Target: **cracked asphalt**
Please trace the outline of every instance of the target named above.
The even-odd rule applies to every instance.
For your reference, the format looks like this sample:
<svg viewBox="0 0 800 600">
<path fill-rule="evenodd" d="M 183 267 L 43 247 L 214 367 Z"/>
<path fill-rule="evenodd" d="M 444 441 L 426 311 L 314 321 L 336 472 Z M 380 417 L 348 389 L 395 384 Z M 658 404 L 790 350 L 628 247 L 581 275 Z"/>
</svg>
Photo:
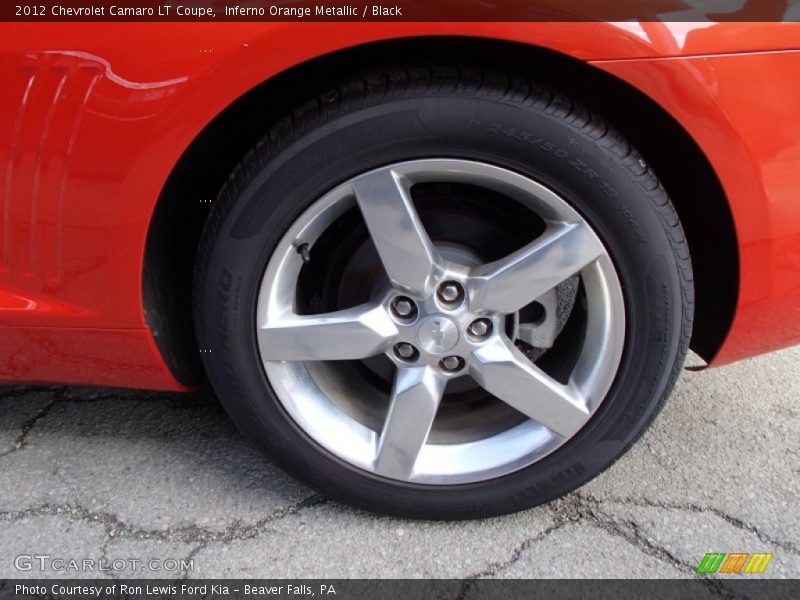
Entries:
<svg viewBox="0 0 800 600">
<path fill-rule="evenodd" d="M 417 577 L 463 578 L 522 577 L 695 577 L 695 568 L 706 552 L 773 552 L 767 575 L 782 578 L 800 578 L 800 456 L 800 347 L 707 372 L 683 374 L 672 398 L 649 432 L 611 469 L 567 498 L 520 514 L 480 521 L 449 523 L 410 521 L 373 515 L 332 502 L 286 476 L 239 435 L 215 400 L 206 396 L 63 387 L 0 387 L 0 577 L 73 577 L 92 574 L 16 569 L 14 557 L 37 554 L 60 558 L 116 560 L 126 568 L 99 574 L 104 577 L 260 577 L 264 578 Z M 191 561 L 193 569 L 139 571 L 130 566 L 130 559 Z"/>
</svg>

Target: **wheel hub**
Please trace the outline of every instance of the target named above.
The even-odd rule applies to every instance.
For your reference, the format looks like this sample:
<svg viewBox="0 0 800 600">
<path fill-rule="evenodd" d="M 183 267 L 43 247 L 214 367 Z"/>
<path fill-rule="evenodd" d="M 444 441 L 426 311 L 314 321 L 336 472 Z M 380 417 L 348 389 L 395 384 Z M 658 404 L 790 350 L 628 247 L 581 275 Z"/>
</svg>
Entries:
<svg viewBox="0 0 800 600">
<path fill-rule="evenodd" d="M 440 376 L 448 378 L 464 375 L 468 367 L 472 365 L 474 352 L 483 345 L 500 339 L 506 315 L 472 309 L 466 289 L 468 278 L 457 270 L 453 272 L 444 271 L 438 278 L 442 282 L 431 286 L 435 290 L 422 299 L 418 296 L 413 299 L 397 289 L 390 291 L 381 306 L 387 307 L 387 317 L 393 321 L 397 331 L 393 342 L 385 353 L 400 369 L 425 367 L 433 369 Z M 404 312 L 412 318 L 399 313 L 396 306 L 403 303 Z"/>
<path fill-rule="evenodd" d="M 443 315 L 434 315 L 424 320 L 419 327 L 417 335 L 421 350 L 427 353 L 437 355 L 448 353 L 458 342 L 461 334 L 457 325 L 454 321 Z"/>
</svg>

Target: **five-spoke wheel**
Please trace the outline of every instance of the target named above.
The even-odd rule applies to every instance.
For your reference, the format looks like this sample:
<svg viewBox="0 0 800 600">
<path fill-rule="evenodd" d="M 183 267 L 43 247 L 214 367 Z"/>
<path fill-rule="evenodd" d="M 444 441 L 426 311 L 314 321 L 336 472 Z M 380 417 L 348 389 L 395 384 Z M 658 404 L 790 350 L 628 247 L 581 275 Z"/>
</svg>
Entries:
<svg viewBox="0 0 800 600">
<path fill-rule="evenodd" d="M 524 77 L 462 66 L 407 66 L 369 71 L 319 95 L 279 122 L 233 173 L 213 207 L 199 249 L 195 281 L 195 326 L 208 379 L 236 424 L 288 472 L 327 495 L 365 508 L 404 516 L 449 519 L 498 515 L 542 503 L 573 490 L 613 463 L 647 427 L 670 392 L 688 345 L 692 312 L 691 264 L 679 221 L 655 174 L 618 131 L 574 100 Z"/>
<path fill-rule="evenodd" d="M 474 481 L 501 475 L 536 461 L 572 437 L 596 411 L 612 383 L 622 352 L 625 324 L 622 295 L 616 273 L 603 244 L 586 221 L 559 196 L 541 184 L 500 167 L 467 160 L 429 159 L 394 164 L 367 172 L 342 183 L 308 208 L 285 234 L 264 275 L 258 300 L 257 323 L 259 349 L 269 381 L 292 417 L 314 440 L 341 458 L 377 474 L 402 480 L 444 484 Z M 508 196 L 544 221 L 541 233 L 516 251 L 485 264 L 463 264 L 452 251 L 457 232 L 449 232 L 450 245 L 439 249 L 427 232 L 415 206 L 412 191 L 416 184 L 459 184 Z M 359 209 L 387 277 L 386 286 L 376 286 L 368 303 L 322 314 L 296 314 L 294 302 L 303 261 L 296 248 L 311 247 L 354 205 Z M 520 322 L 520 311 L 555 292 L 558 286 L 578 274 L 585 299 L 586 334 L 570 374 L 563 383 L 537 366 L 515 343 L 514 329 L 506 325 Z M 459 443 L 435 444 L 427 442 L 450 379 L 468 376 L 494 397 L 519 411 L 527 420 L 480 434 L 480 423 L 468 424 L 477 434 Z M 340 397 L 347 387 L 331 381 L 332 371 L 315 367 L 317 361 L 363 360 L 383 353 L 395 364 L 396 372 L 380 428 L 372 429 L 351 407 L 354 399 Z M 379 392 L 367 392 L 375 395 L 361 399 L 364 404 L 381 404 Z M 470 240 L 460 240 L 458 245 L 466 254 Z"/>
</svg>

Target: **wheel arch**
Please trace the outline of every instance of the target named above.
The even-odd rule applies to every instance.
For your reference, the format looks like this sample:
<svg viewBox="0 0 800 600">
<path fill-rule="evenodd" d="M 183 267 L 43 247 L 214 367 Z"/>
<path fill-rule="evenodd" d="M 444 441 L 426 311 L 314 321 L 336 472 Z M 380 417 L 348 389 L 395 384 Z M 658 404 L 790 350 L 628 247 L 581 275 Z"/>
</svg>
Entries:
<svg viewBox="0 0 800 600">
<path fill-rule="evenodd" d="M 734 223 L 725 193 L 709 160 L 687 131 L 657 103 L 628 84 L 581 61 L 550 50 L 515 42 L 461 37 L 425 37 L 376 42 L 352 47 L 301 63 L 261 83 L 225 108 L 197 135 L 175 165 L 158 198 L 147 235 L 142 284 L 145 317 L 161 353 L 178 381 L 193 385 L 203 377 L 191 317 L 191 288 L 195 256 L 208 209 L 237 163 L 278 120 L 310 96 L 363 69 L 386 64 L 430 62 L 468 64 L 507 69 L 508 65 L 566 92 L 596 110 L 632 141 L 661 179 L 671 197 L 688 237 L 695 277 L 695 323 L 691 346 L 703 359 L 711 360 L 723 343 L 733 321 L 739 288 L 739 262 Z M 178 200 L 189 197 L 206 199 L 205 209 L 188 215 Z"/>
</svg>

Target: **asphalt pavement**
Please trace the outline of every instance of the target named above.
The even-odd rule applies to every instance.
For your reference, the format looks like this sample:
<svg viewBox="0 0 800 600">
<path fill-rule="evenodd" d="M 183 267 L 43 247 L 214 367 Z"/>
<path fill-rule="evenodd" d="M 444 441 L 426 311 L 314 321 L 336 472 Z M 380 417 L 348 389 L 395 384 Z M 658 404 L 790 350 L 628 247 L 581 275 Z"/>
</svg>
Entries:
<svg viewBox="0 0 800 600">
<path fill-rule="evenodd" d="M 259 577 L 263 578 L 416 577 L 458 578 L 509 577 L 695 577 L 697 565 L 708 552 L 768 552 L 774 555 L 764 576 L 800 578 L 800 349 L 791 349 L 722 368 L 682 375 L 675 392 L 651 430 L 614 467 L 578 491 L 554 503 L 511 516 L 471 522 L 418 522 L 375 515 L 335 503 L 286 476 L 241 437 L 213 397 L 67 387 L 0 387 L 0 577 Z M 103 571 L 75 571 L 70 560 L 81 561 Z"/>
</svg>

